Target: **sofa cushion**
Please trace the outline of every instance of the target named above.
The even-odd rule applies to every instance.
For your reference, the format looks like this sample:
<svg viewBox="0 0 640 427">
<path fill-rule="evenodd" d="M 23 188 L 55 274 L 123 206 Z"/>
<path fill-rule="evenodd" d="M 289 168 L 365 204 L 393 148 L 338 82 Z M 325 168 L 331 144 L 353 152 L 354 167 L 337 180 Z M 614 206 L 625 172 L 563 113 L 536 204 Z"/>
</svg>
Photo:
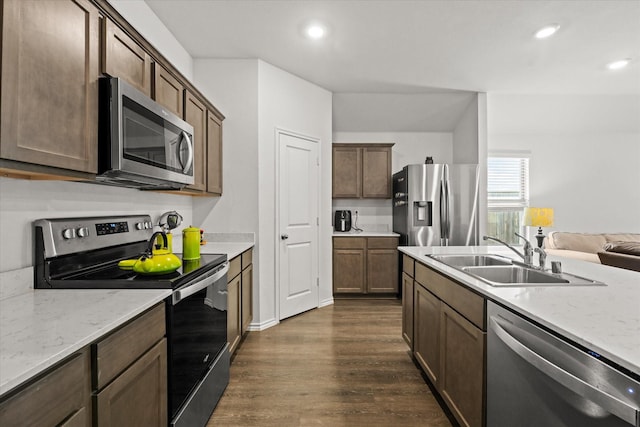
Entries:
<svg viewBox="0 0 640 427">
<path fill-rule="evenodd" d="M 604 234 L 605 238 L 607 242 L 633 242 L 640 243 L 640 234 L 627 233 L 625 234 L 620 233 L 618 234 Z"/>
<path fill-rule="evenodd" d="M 568 250 L 545 249 L 547 255 L 550 255 L 563 257 L 596 263 L 600 263 L 600 259 L 596 253 L 590 253 L 578 251 Z"/>
<path fill-rule="evenodd" d="M 595 254 L 603 249 L 603 247 L 607 242 L 605 235 L 601 234 L 573 233 L 567 232 L 550 232 L 548 238 L 549 248 L 553 249 L 570 250 Z"/>
<path fill-rule="evenodd" d="M 602 264 L 611 266 L 640 272 L 640 256 L 631 255 L 622 253 L 618 253 L 609 251 L 605 251 L 601 252 L 598 252 L 599 260 L 600 258 Z"/>
<path fill-rule="evenodd" d="M 614 242 L 606 243 L 604 246 L 605 251 L 611 252 L 622 253 L 624 254 L 640 256 L 640 242 L 624 241 Z"/>
</svg>

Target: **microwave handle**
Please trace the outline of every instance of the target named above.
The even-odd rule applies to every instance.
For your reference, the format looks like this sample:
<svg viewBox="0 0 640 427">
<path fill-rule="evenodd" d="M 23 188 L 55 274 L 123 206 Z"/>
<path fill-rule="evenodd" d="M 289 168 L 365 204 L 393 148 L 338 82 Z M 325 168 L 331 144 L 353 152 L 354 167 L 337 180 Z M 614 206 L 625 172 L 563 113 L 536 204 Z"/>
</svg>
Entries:
<svg viewBox="0 0 640 427">
<path fill-rule="evenodd" d="M 193 163 L 194 150 L 192 141 L 188 134 L 184 130 L 182 133 L 182 138 L 180 146 L 180 152 L 182 148 L 182 143 L 186 142 L 188 149 L 188 155 L 186 163 L 182 163 L 183 169 L 183 173 L 187 173 L 191 167 Z M 181 160 L 180 155 L 179 158 Z"/>
</svg>

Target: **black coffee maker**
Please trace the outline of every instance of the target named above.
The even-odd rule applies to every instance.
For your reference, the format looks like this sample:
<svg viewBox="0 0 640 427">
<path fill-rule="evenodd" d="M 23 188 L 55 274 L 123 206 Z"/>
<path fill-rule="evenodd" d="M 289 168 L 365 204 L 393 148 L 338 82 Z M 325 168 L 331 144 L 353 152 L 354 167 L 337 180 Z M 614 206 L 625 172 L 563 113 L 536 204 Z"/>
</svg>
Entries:
<svg viewBox="0 0 640 427">
<path fill-rule="evenodd" d="M 334 230 L 341 232 L 347 232 L 351 230 L 352 225 L 352 216 L 350 210 L 336 210 L 334 220 Z"/>
</svg>

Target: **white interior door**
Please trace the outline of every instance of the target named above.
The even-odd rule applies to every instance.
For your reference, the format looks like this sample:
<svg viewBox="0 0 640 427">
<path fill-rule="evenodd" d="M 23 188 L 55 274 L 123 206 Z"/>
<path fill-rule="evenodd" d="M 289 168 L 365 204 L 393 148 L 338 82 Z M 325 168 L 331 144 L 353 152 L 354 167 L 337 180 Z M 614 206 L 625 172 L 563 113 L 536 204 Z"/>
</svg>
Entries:
<svg viewBox="0 0 640 427">
<path fill-rule="evenodd" d="M 279 314 L 280 320 L 317 307 L 319 302 L 318 275 L 318 260 L 319 176 L 318 141 L 278 130 L 279 150 L 279 241 Z"/>
</svg>

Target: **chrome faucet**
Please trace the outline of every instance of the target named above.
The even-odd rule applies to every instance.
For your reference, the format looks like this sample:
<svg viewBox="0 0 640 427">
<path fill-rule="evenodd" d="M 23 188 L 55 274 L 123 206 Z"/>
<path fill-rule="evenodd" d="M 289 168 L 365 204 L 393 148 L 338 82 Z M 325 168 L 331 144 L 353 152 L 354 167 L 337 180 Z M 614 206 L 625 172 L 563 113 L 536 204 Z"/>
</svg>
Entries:
<svg viewBox="0 0 640 427">
<path fill-rule="evenodd" d="M 529 267 L 533 267 L 533 255 L 534 251 L 533 247 L 529 241 L 523 236 L 518 233 L 513 233 L 525 241 L 524 248 L 523 246 L 524 253 L 522 253 L 516 249 L 512 246 L 501 240 L 494 237 L 488 236 L 483 236 L 483 240 L 492 240 L 504 245 L 513 251 L 519 256 L 523 259 L 524 264 Z"/>
<path fill-rule="evenodd" d="M 546 260 L 547 254 L 545 250 L 542 248 L 536 247 L 535 246 L 534 251 L 539 254 L 539 267 L 541 270 L 545 270 Z"/>
</svg>

